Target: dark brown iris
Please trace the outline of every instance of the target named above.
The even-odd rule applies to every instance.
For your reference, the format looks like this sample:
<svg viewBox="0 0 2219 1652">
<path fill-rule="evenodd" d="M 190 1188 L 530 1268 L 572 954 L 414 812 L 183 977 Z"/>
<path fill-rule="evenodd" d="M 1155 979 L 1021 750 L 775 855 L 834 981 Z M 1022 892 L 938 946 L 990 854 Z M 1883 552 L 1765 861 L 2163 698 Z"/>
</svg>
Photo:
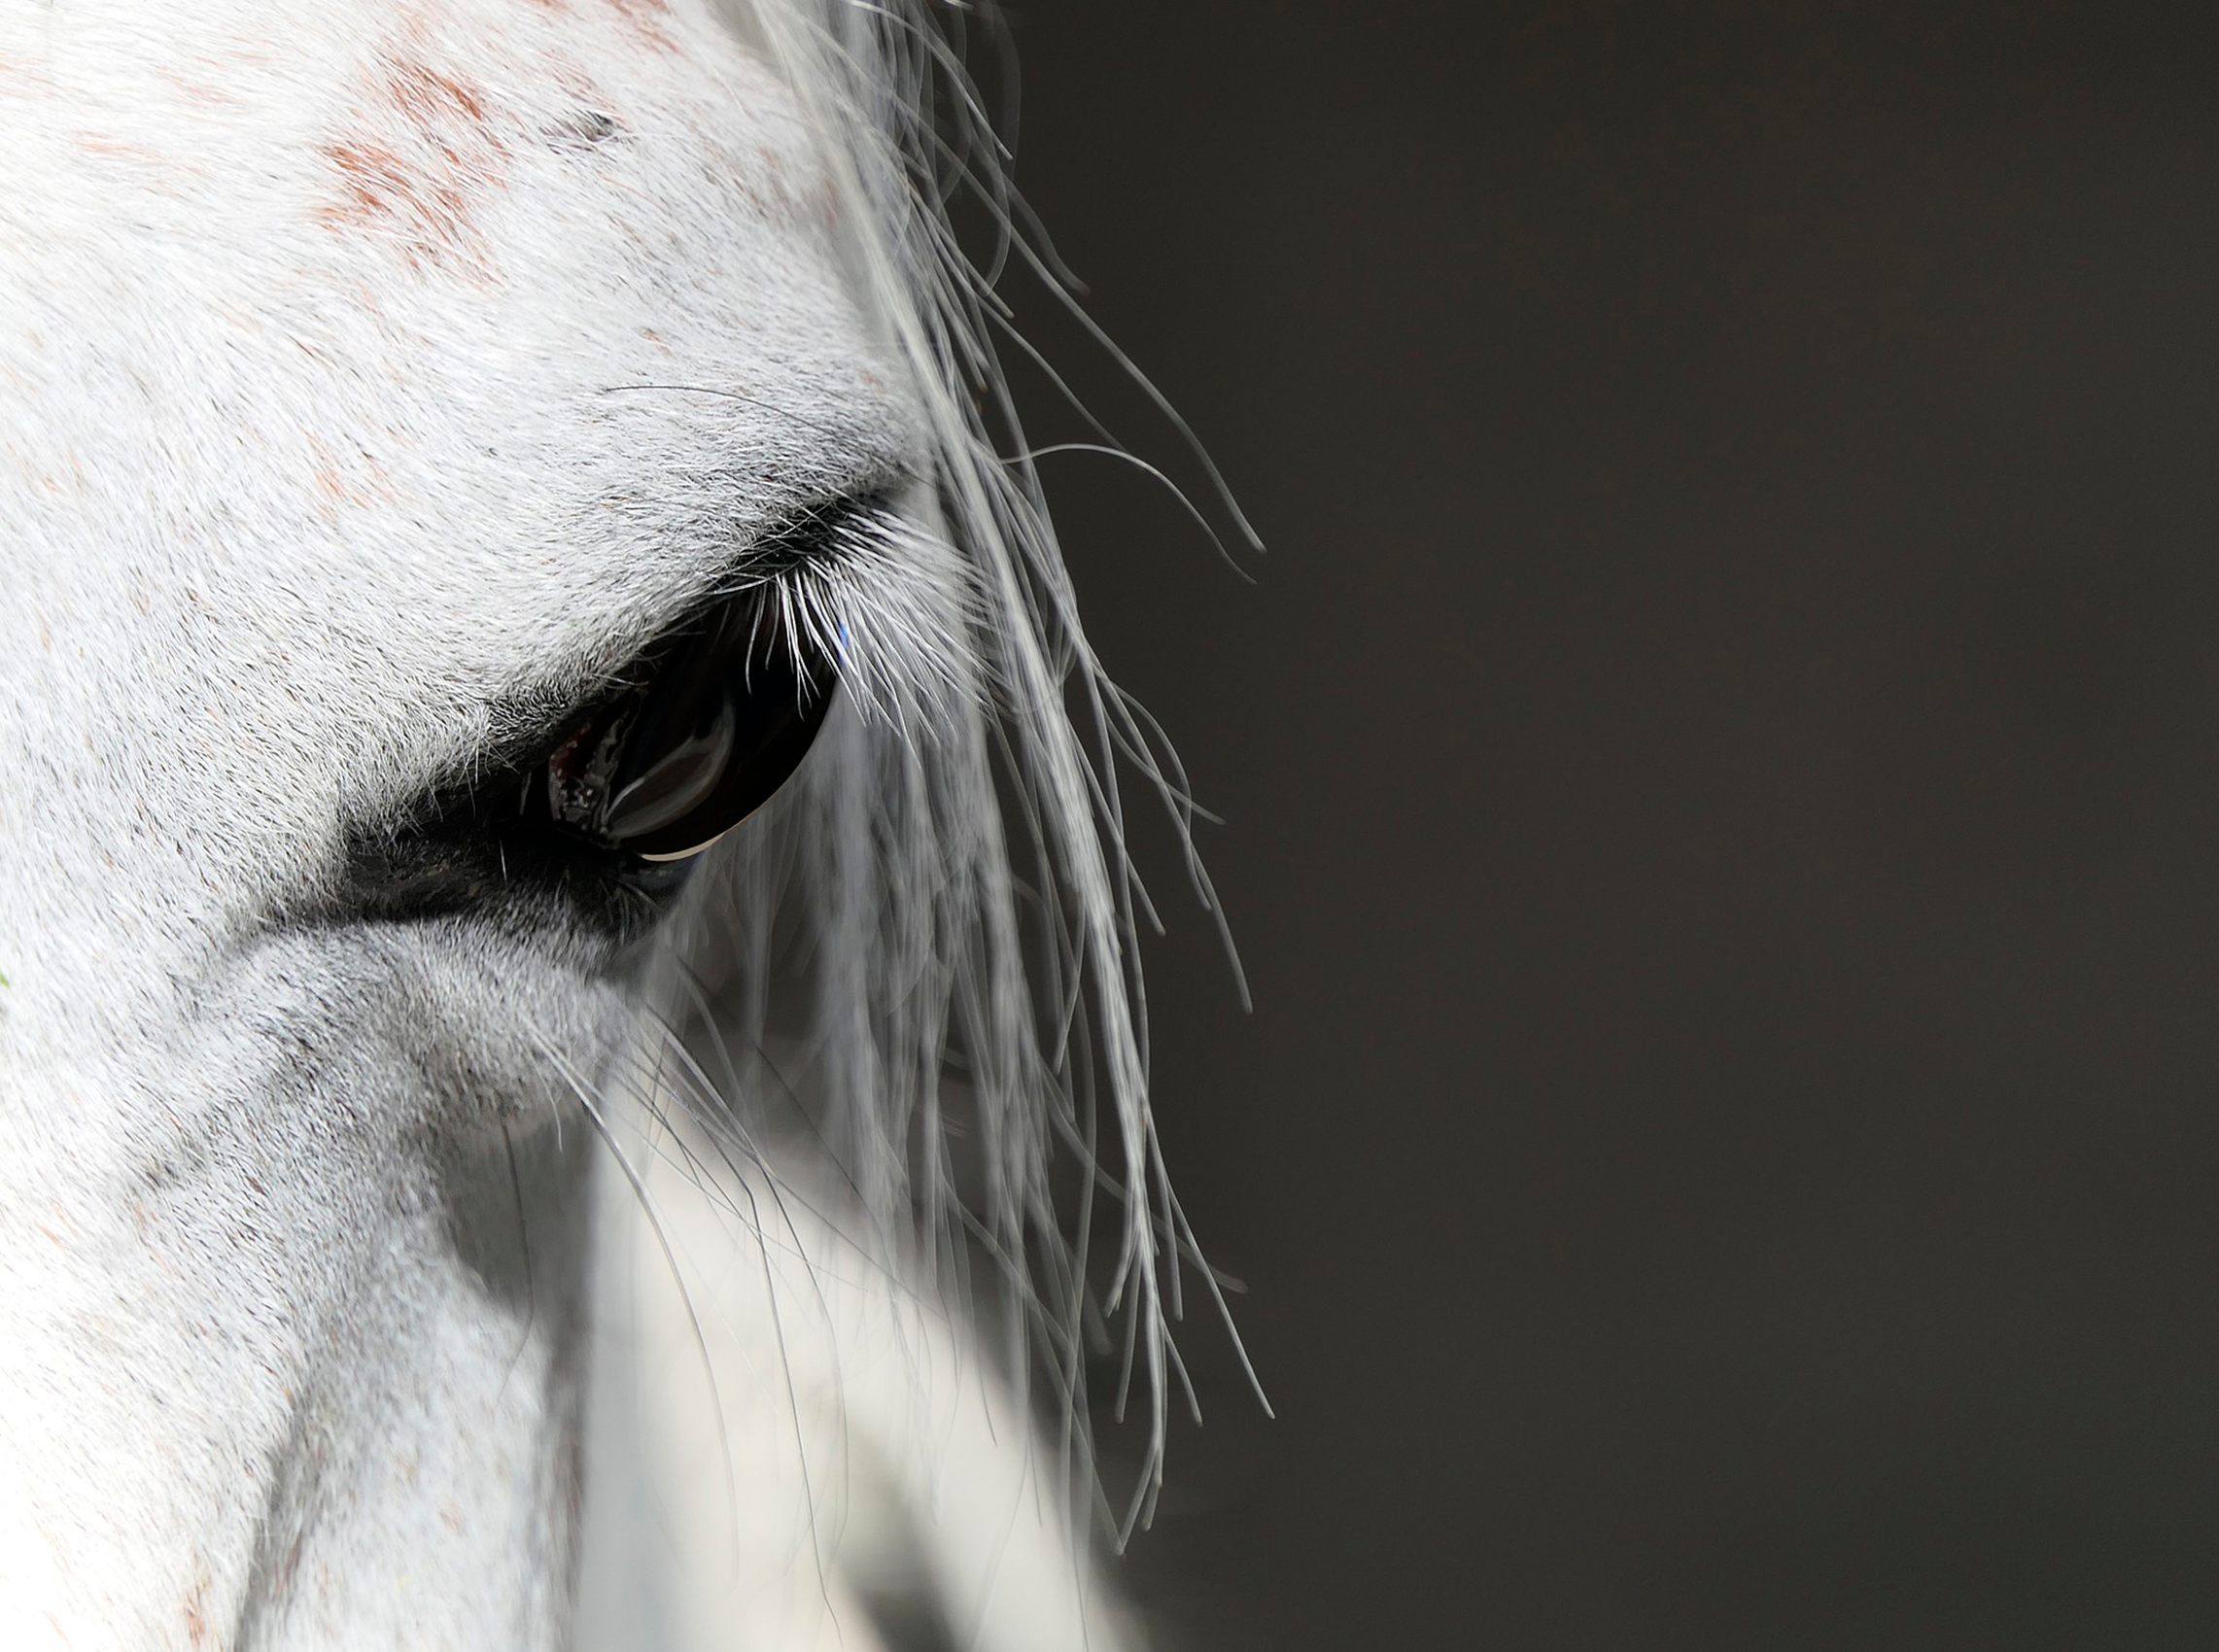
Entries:
<svg viewBox="0 0 2219 1652">
<path fill-rule="evenodd" d="M 693 856 L 768 801 L 799 766 L 823 723 L 837 679 L 832 662 L 805 638 L 794 638 L 772 623 L 759 600 L 745 596 L 728 602 L 673 641 L 638 681 L 591 711 L 548 756 L 540 796 L 527 799 L 527 809 L 568 833 L 645 861 L 674 861 Z"/>
</svg>

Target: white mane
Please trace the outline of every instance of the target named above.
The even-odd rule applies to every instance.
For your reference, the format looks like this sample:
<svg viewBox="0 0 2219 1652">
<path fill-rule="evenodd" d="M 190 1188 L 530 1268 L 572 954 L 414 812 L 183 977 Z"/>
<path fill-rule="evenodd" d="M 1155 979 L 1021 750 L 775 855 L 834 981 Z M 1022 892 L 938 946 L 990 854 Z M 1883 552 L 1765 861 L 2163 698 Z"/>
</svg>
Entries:
<svg viewBox="0 0 2219 1652">
<path fill-rule="evenodd" d="M 1115 1325 L 1153 1418 L 1134 1520 L 1159 1471 L 1183 1225 L 1155 1148 L 1114 759 L 1167 776 L 1088 649 L 989 344 L 991 295 L 955 250 L 942 198 L 959 170 L 999 200 L 995 157 L 927 6 L 770 0 L 720 22 L 702 0 L 0 0 L 0 1646 L 554 1646 L 565 1637 L 577 1544 L 592 1137 L 616 1150 L 605 1219 L 753 1254 L 758 1287 L 701 1284 L 685 1303 L 711 1375 L 774 1359 L 789 1369 L 723 1421 L 768 1487 L 711 1476 L 808 1546 L 828 1603 L 815 1443 L 869 1435 L 901 1501 L 1023 1522 L 1015 1553 L 1059 1600 L 1089 1592 L 1063 1521 L 1092 1496 L 1082 1419 L 1088 1337 Z M 837 660 L 846 694 L 785 790 L 717 844 L 648 949 L 634 885 L 509 857 L 510 839 L 482 826 L 564 730 L 728 593 L 751 593 L 793 649 Z M 967 1328 L 927 1308 L 970 1293 L 1004 1345 L 982 1364 Z M 942 1558 L 988 1589 L 998 1545 L 953 1532 Z M 1058 1449 L 1024 1445 L 1032 1402 L 1067 1420 Z"/>
<path fill-rule="evenodd" d="M 952 239 L 945 200 L 965 188 L 998 198 L 998 155 L 962 73 L 925 7 L 823 3 L 761 8 L 756 27 L 831 147 L 855 269 L 919 399 L 930 512 L 975 571 L 977 658 L 989 697 L 918 738 L 884 719 L 849 725 L 857 748 L 791 796 L 803 864 L 782 847 L 736 871 L 744 932 L 763 937 L 772 902 L 801 895 L 807 932 L 823 938 L 813 1041 L 827 1060 L 837 1155 L 861 1181 L 867 1209 L 908 1209 L 914 1181 L 923 1251 L 940 1249 L 961 1196 L 940 1116 L 947 1055 L 960 1058 L 982 1206 L 968 1213 L 1030 1296 L 1023 1320 L 1049 1339 L 1062 1404 L 1079 1405 L 1084 1233 L 1057 1213 L 1047 1177 L 1056 1151 L 1107 1159 L 1120 1199 L 1110 1291 L 1144 1369 L 1155 1418 L 1147 1478 L 1158 1471 L 1167 1383 L 1163 1259 L 1189 1239 L 1169 1197 L 1148 1115 L 1133 921 L 1113 760 L 1120 751 L 1161 782 L 1155 744 L 1107 681 L 1086 641 L 1038 483 L 1024 451 L 1016 413 L 1001 393 L 988 312 L 997 302 Z M 1034 900 L 1023 915 L 996 784 L 1010 786 L 1024 832 L 1014 848 Z M 1089 752 L 1066 707 L 1075 699 L 1101 741 Z M 768 980 L 768 959 L 757 953 L 747 978 Z"/>
</svg>

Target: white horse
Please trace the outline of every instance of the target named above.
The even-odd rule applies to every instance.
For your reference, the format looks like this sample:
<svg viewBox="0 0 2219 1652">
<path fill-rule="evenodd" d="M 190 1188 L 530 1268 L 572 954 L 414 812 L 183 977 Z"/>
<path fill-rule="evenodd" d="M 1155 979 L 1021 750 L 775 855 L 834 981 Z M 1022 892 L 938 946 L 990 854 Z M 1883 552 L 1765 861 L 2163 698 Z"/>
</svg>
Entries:
<svg viewBox="0 0 2219 1652">
<path fill-rule="evenodd" d="M 1026 465 L 1005 462 L 984 293 L 953 252 L 939 199 L 956 168 L 990 180 L 991 149 L 943 135 L 965 98 L 926 16 L 864 0 L 770 0 L 732 17 L 690 0 L 0 0 L 0 1648 L 540 1648 L 567 1643 L 582 1540 L 592 1622 L 607 1644 L 874 1644 L 897 1594 L 955 1644 L 1074 1646 L 1089 1634 L 1083 1448 L 1031 1444 L 1028 1416 L 1078 1414 L 1089 1233 L 1108 1236 L 1109 1294 L 1160 1418 L 1166 1358 L 1158 1285 L 1187 1242 L 1152 1148 L 1109 745 L 1142 743 L 1087 652 Z M 999 1332 L 944 1311 L 976 1257 L 999 1268 Z M 1068 1214 L 1050 1196 L 1050 1160 L 1080 1166 Z"/>
</svg>

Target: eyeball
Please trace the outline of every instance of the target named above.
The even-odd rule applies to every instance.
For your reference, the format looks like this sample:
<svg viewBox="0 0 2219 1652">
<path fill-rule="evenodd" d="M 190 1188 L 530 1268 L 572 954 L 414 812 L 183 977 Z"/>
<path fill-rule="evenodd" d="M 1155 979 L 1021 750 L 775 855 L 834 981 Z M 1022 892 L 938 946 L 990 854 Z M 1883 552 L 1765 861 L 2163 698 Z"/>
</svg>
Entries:
<svg viewBox="0 0 2219 1652">
<path fill-rule="evenodd" d="M 758 602 L 743 597 L 675 641 L 640 682 L 588 716 L 549 756 L 545 768 L 544 806 L 554 824 L 647 863 L 680 861 L 700 853 L 779 792 L 807 754 L 829 710 L 837 677 L 832 662 L 805 639 L 790 638 L 770 622 Z"/>
</svg>

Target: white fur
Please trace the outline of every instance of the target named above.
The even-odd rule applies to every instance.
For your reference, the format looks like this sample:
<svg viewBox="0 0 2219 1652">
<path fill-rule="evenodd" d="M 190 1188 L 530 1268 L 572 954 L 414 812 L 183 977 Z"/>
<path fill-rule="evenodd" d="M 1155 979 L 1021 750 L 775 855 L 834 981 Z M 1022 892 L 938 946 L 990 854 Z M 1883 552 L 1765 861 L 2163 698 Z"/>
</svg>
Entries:
<svg viewBox="0 0 2219 1652">
<path fill-rule="evenodd" d="M 831 1286 L 796 1368 L 914 1512 L 946 1484 L 959 1528 L 921 1542 L 957 1597 L 991 1573 L 959 1511 L 1008 1507 L 1031 1462 L 1009 1406 L 947 1326 L 921 1337 L 917 1388 L 951 1431 L 927 1440 L 884 1385 L 841 1374 L 895 1302 L 937 1300 L 934 1238 L 955 1194 L 937 1116 L 949 1039 L 961 1046 L 988 1155 L 978 1221 L 1012 1256 L 1057 1238 L 1043 1170 L 1050 1140 L 1092 1130 L 1059 1026 L 1085 1001 L 1126 1175 L 1125 1298 L 1151 1369 L 1162 1367 L 1147 1133 L 1119 881 L 1094 838 L 1095 784 L 1059 703 L 1066 671 L 1099 693 L 1024 476 L 994 466 L 964 402 L 969 300 L 945 282 L 903 176 L 904 34 L 858 6 L 765 6 L 747 51 L 695 0 L 0 0 L 0 1648 L 554 1647 L 564 1639 L 575 1566 L 591 1125 L 620 1103 L 708 1108 L 701 1084 L 643 1078 L 655 1039 L 599 935 L 552 903 L 521 897 L 421 922 L 332 917 L 346 847 L 548 709 L 574 703 L 731 577 L 753 538 L 797 505 L 864 489 L 906 496 L 919 523 L 911 552 L 823 600 L 856 604 L 859 688 L 795 786 L 698 883 L 677 937 L 732 979 L 747 1049 L 770 1036 L 780 922 L 816 936 L 793 1033 L 830 1155 L 855 1177 L 852 1213 L 787 1228 Z M 988 714 L 1001 719 L 1049 912 L 1028 986 L 995 798 Z M 1063 1644 L 1086 1588 L 1057 1495 L 1029 1497 L 1027 1563 Z M 1010 1284 L 1038 1312 L 1058 1387 L 1076 1403 L 1076 1276 Z M 819 1430 L 787 1400 L 742 1400 L 729 1420 L 753 1463 Z M 874 1278 L 840 1309 L 839 1231 L 866 1232 Z M 739 1486 L 773 1526 L 830 1487 Z M 775 1292 L 729 1307 L 757 1355 Z M 660 1173 L 640 1187 L 671 1213 L 687 1196 Z M 952 666 L 932 631 L 945 624 L 976 652 Z"/>
</svg>

